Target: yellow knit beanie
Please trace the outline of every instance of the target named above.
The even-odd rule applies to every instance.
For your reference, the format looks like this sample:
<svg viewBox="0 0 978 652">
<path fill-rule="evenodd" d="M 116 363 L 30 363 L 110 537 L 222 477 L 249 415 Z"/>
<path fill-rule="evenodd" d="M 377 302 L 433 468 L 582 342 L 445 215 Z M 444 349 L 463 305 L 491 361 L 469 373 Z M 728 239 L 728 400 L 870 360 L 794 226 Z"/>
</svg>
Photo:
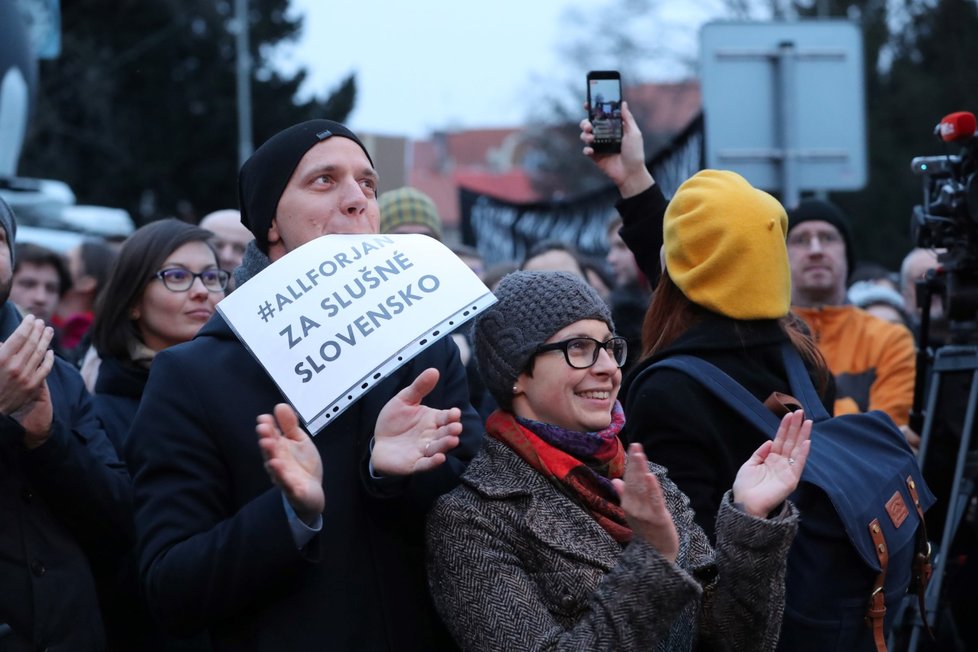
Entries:
<svg viewBox="0 0 978 652">
<path fill-rule="evenodd" d="M 682 184 L 668 205 L 664 220 L 665 263 L 670 277 L 688 299 L 709 310 L 737 319 L 772 319 L 786 316 L 790 305 L 790 272 L 785 241 L 788 223 L 785 210 L 773 196 L 752 187 L 742 176 L 729 171 L 703 170 Z"/>
</svg>

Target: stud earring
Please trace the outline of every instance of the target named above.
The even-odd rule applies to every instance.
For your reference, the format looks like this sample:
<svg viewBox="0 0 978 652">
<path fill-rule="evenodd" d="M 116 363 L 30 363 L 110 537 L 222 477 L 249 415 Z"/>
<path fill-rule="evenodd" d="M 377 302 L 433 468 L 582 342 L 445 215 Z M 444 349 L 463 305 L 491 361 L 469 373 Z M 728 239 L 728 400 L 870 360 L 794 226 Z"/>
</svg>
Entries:
<svg viewBox="0 0 978 652">
<path fill-rule="evenodd" d="M 512 388 L 512 393 L 514 394 L 518 394 L 519 392 L 519 390 L 517 386 L 515 384 Z"/>
</svg>

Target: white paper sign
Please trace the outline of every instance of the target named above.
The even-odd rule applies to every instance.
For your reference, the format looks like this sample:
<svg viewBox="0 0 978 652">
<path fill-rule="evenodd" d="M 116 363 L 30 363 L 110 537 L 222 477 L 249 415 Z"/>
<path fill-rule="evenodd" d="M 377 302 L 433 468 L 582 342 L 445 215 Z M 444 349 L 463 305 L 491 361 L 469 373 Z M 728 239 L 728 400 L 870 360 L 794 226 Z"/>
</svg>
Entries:
<svg viewBox="0 0 978 652">
<path fill-rule="evenodd" d="M 310 242 L 282 257 L 221 301 L 216 307 L 235 333 L 270 375 L 313 435 L 380 381 L 442 337 L 497 300 L 465 263 L 438 241 L 424 235 L 365 235 L 326 235 Z"/>
</svg>

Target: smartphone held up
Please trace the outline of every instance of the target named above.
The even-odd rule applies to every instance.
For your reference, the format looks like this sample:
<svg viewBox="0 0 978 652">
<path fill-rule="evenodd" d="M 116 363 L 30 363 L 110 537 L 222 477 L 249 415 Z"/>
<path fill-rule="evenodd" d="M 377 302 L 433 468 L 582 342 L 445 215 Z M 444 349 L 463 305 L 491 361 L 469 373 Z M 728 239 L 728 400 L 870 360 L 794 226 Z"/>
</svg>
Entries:
<svg viewBox="0 0 978 652">
<path fill-rule="evenodd" d="M 589 111 L 589 119 L 593 128 L 594 140 L 591 146 L 596 153 L 617 153 L 621 151 L 622 129 L 621 105 L 622 97 L 620 73 L 616 71 L 590 71 L 587 75 L 587 100 Z"/>
</svg>

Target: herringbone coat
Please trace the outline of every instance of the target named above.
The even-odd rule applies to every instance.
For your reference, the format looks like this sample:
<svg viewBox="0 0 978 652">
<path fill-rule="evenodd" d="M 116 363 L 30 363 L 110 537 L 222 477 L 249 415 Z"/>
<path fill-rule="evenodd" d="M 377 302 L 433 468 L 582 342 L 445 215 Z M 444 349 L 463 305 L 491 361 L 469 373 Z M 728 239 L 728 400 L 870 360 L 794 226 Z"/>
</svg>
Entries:
<svg viewBox="0 0 978 652">
<path fill-rule="evenodd" d="M 464 474 L 460 486 L 438 500 L 429 515 L 427 525 L 429 586 L 437 609 L 459 645 L 466 650 L 514 651 L 519 650 L 691 650 L 697 640 L 714 649 L 773 650 L 777 642 L 783 609 L 786 554 L 797 528 L 797 511 L 789 504 L 781 516 L 770 520 L 755 519 L 733 506 L 728 493 L 717 517 L 718 546 L 714 552 L 701 528 L 695 524 L 687 499 L 667 477 L 664 468 L 650 464 L 661 485 L 679 536 L 680 546 L 675 566 L 644 542 L 636 539 L 623 549 L 589 514 L 500 442 L 486 436 L 481 451 Z"/>
</svg>

